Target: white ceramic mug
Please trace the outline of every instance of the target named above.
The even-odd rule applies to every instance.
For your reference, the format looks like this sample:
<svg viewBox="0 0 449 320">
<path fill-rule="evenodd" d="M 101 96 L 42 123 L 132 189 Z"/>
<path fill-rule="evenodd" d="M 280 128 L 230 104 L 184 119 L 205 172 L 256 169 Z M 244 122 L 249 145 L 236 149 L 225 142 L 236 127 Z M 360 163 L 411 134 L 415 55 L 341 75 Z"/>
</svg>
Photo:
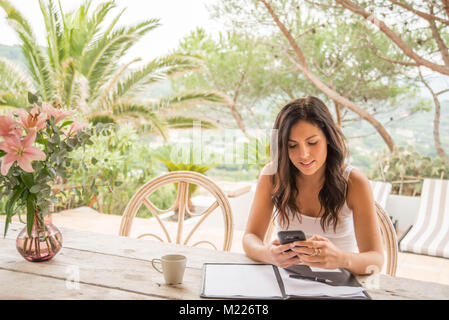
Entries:
<svg viewBox="0 0 449 320">
<path fill-rule="evenodd" d="M 166 284 L 181 284 L 182 282 L 185 269 L 186 265 L 187 258 L 185 256 L 178 254 L 171 254 L 163 256 L 160 260 L 156 258 L 152 260 L 152 264 L 153 268 L 164 275 L 165 280 Z M 159 263 L 163 266 L 161 271 L 154 263 Z"/>
</svg>

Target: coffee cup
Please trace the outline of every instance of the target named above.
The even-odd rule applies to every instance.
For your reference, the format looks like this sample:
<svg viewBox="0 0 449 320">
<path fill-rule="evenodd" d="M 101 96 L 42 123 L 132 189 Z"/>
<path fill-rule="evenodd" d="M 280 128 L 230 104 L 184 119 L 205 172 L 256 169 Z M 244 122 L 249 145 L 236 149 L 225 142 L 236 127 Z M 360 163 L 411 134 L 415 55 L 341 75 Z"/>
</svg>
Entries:
<svg viewBox="0 0 449 320">
<path fill-rule="evenodd" d="M 181 284 L 182 282 L 185 269 L 186 265 L 187 258 L 185 256 L 178 254 L 168 254 L 170 255 L 165 255 L 159 259 L 156 258 L 152 260 L 152 265 L 155 270 L 163 274 L 166 284 L 170 285 L 175 284 Z M 160 263 L 162 267 L 162 270 L 156 266 L 156 263 Z"/>
</svg>

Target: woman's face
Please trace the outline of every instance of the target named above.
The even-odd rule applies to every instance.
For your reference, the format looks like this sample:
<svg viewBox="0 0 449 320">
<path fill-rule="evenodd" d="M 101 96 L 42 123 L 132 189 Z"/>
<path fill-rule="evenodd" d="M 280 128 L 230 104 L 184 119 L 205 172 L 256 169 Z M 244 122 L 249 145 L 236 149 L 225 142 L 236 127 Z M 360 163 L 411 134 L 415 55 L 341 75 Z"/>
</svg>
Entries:
<svg viewBox="0 0 449 320">
<path fill-rule="evenodd" d="M 316 125 L 306 121 L 301 120 L 292 126 L 288 142 L 288 151 L 290 160 L 300 172 L 301 174 L 310 176 L 318 172 L 324 172 L 320 169 L 324 168 L 327 156 L 327 140 L 325 135 L 321 129 Z"/>
</svg>

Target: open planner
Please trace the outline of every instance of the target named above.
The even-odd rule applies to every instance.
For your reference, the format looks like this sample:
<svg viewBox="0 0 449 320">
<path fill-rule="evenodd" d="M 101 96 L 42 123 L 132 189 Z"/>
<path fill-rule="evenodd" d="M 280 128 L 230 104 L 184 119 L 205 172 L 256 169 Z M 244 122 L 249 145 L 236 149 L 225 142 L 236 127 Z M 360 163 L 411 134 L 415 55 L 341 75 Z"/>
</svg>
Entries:
<svg viewBox="0 0 449 320">
<path fill-rule="evenodd" d="M 351 273 L 343 269 L 330 270 L 313 268 L 303 265 L 299 265 L 283 269 L 270 264 L 249 264 L 227 263 L 204 263 L 202 273 L 202 284 L 200 297 L 206 298 L 261 299 L 370 299 L 368 294 Z M 311 280 L 306 277 L 316 277 L 328 280 L 331 284 Z M 293 278 L 289 275 L 305 276 L 305 279 Z"/>
</svg>

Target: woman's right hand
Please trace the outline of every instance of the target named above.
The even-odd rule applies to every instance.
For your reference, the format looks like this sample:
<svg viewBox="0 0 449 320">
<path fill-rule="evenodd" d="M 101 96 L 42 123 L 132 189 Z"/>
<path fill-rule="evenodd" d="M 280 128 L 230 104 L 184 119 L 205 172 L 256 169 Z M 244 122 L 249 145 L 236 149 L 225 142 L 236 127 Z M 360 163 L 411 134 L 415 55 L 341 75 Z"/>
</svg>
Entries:
<svg viewBox="0 0 449 320">
<path fill-rule="evenodd" d="M 301 258 L 297 254 L 297 253 L 291 250 L 287 252 L 287 250 L 291 249 L 291 244 L 287 244 L 281 245 L 278 239 L 275 239 L 270 245 L 268 249 L 268 260 L 273 264 L 279 267 L 284 268 L 302 263 Z"/>
</svg>

